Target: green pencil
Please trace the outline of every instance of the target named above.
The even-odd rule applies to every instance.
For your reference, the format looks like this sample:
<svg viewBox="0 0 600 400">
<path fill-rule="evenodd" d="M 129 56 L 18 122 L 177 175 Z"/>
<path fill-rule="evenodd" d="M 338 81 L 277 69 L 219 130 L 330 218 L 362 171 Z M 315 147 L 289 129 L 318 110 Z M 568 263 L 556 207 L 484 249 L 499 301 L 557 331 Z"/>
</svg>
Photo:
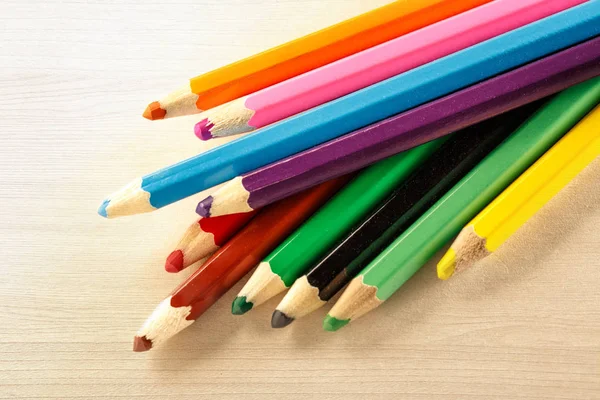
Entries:
<svg viewBox="0 0 600 400">
<path fill-rule="evenodd" d="M 291 286 L 297 278 L 301 275 L 348 231 L 391 192 L 449 138 L 444 137 L 417 147 L 384 160 L 366 169 L 344 188 L 285 241 L 260 263 L 255 272 L 232 303 L 232 314 L 244 314 L 255 306 L 263 303 Z"/>
<path fill-rule="evenodd" d="M 324 320 L 323 326 L 326 331 L 335 331 L 382 304 L 422 267 L 429 259 L 461 230 L 469 221 L 585 116 L 599 102 L 595 80 L 591 80 L 562 92 L 543 107 L 492 152 L 435 204 L 353 279 L 346 290 Z"/>
</svg>

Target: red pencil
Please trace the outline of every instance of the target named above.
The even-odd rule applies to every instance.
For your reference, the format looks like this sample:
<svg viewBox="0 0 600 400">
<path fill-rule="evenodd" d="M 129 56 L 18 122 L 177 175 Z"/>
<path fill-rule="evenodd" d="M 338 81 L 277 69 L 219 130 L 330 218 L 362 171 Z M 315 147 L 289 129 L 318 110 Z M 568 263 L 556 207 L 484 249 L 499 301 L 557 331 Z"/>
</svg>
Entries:
<svg viewBox="0 0 600 400">
<path fill-rule="evenodd" d="M 133 350 L 137 352 L 147 351 L 165 341 L 190 325 L 246 274 L 274 249 L 306 219 L 311 215 L 349 180 L 351 176 L 345 176 L 317 186 L 264 208 L 239 232 L 214 254 L 193 274 L 161 302 L 134 337 Z"/>
<path fill-rule="evenodd" d="M 165 271 L 172 273 L 179 272 L 184 269 L 203 258 L 210 255 L 216 251 L 255 216 L 256 210 L 252 212 L 233 214 L 210 218 L 201 218 L 190 226 L 186 231 L 173 252 L 170 253 L 165 263 Z"/>
</svg>

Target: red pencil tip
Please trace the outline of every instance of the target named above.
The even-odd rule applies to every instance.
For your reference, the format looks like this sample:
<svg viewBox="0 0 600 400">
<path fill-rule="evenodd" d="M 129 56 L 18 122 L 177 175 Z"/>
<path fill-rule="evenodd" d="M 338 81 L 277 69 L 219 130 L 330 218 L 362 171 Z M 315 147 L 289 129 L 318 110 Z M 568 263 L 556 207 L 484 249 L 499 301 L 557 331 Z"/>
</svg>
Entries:
<svg viewBox="0 0 600 400">
<path fill-rule="evenodd" d="M 182 250 L 175 250 L 168 256 L 165 265 L 165 270 L 170 273 L 175 273 L 180 272 L 183 268 L 183 260 L 184 258 Z"/>
<path fill-rule="evenodd" d="M 133 346 L 133 351 L 136 352 L 144 352 L 150 350 L 152 347 L 152 341 L 148 340 L 145 336 L 139 337 L 141 336 L 136 336 L 134 337 Z"/>
<path fill-rule="evenodd" d="M 155 101 L 155 102 L 150 103 L 145 110 L 142 116 L 150 120 L 155 120 L 164 119 L 166 114 L 166 110 L 162 109 L 159 102 Z"/>
</svg>

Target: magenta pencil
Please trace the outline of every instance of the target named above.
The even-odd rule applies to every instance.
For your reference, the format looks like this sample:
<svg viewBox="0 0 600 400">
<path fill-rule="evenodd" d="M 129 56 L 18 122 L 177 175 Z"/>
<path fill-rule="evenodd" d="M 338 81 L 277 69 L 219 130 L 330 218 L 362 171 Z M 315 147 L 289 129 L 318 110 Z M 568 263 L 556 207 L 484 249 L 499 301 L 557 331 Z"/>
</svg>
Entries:
<svg viewBox="0 0 600 400">
<path fill-rule="evenodd" d="M 496 0 L 408 34 L 278 84 L 204 112 L 195 128 L 196 135 L 203 140 L 252 131 L 384 80 L 427 63 L 585 2 L 587 0 Z"/>
<path fill-rule="evenodd" d="M 250 211 L 332 178 L 357 170 L 382 159 L 526 104 L 548 96 L 591 78 L 600 75 L 600 36 L 593 39 L 468 88 L 353 132 L 233 179 L 213 194 L 199 203 L 197 209 L 198 214 L 215 216 L 233 213 Z"/>
</svg>

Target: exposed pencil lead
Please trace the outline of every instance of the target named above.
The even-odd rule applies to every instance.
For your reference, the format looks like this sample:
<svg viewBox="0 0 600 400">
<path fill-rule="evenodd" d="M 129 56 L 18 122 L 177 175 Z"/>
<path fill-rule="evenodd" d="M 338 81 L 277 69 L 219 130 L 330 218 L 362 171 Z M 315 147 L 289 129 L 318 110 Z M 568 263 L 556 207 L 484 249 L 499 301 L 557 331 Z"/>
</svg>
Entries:
<svg viewBox="0 0 600 400">
<path fill-rule="evenodd" d="M 349 319 L 344 320 L 340 320 L 336 318 L 331 316 L 328 314 L 325 318 L 323 322 L 323 328 L 325 331 L 334 332 L 338 330 L 347 325 L 350 321 Z"/>
<path fill-rule="evenodd" d="M 148 340 L 145 336 L 136 336 L 134 337 L 133 346 L 133 351 L 136 352 L 144 352 L 150 350 L 152 347 L 152 341 Z"/>
<path fill-rule="evenodd" d="M 162 108 L 161 107 L 160 103 L 156 101 L 154 101 L 147 106 L 143 113 L 143 117 L 149 120 L 157 120 L 164 119 L 167 112 Z"/>
<path fill-rule="evenodd" d="M 232 314 L 237 315 L 242 315 L 246 313 L 252 309 L 253 307 L 253 303 L 247 301 L 246 296 L 241 296 L 243 297 L 236 297 L 232 303 L 232 311 L 231 309 Z"/>
<path fill-rule="evenodd" d="M 165 269 L 167 272 L 174 273 L 180 272 L 184 267 L 183 263 L 184 259 L 183 251 L 179 250 L 175 250 L 168 256 L 165 265 Z"/>
<path fill-rule="evenodd" d="M 275 310 L 272 315 L 271 322 L 272 329 L 273 328 L 282 328 L 287 326 L 291 324 L 294 320 L 294 318 L 290 318 L 284 313 L 278 310 Z"/>
</svg>

